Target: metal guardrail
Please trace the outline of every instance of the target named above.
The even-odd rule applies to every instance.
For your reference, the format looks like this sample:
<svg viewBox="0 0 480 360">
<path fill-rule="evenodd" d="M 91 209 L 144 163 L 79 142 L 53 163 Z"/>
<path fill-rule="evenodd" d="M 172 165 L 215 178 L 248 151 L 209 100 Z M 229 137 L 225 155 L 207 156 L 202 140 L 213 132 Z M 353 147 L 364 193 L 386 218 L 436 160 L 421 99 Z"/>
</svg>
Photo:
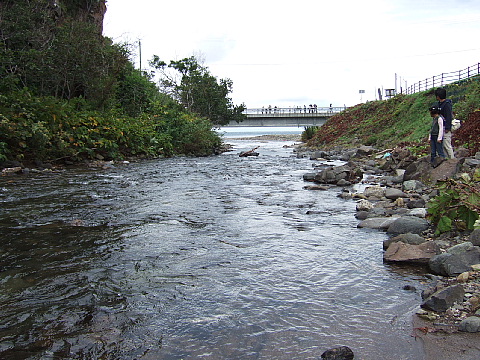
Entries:
<svg viewBox="0 0 480 360">
<path fill-rule="evenodd" d="M 480 75 L 480 63 L 473 65 L 461 70 L 445 73 L 428 78 L 420 81 L 406 88 L 405 94 L 411 94 L 427 90 L 435 87 L 439 87 L 458 81 L 464 80 L 470 78 L 474 76 Z"/>
<path fill-rule="evenodd" d="M 243 114 L 247 115 L 247 117 L 256 117 L 260 116 L 269 117 L 291 117 L 307 116 L 331 116 L 339 113 L 345 109 L 345 107 L 296 107 L 280 108 L 276 107 L 270 108 L 248 108 L 243 111 Z"/>
</svg>

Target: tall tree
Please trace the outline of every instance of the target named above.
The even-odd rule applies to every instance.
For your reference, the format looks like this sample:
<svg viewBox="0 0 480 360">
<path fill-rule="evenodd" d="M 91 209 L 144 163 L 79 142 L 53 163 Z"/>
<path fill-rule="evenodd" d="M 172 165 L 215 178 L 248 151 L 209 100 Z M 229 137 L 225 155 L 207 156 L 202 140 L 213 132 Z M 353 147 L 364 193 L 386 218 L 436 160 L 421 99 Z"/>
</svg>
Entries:
<svg viewBox="0 0 480 360">
<path fill-rule="evenodd" d="M 171 61 L 168 65 L 157 56 L 155 55 L 149 64 L 160 73 L 160 88 L 166 93 L 172 96 L 188 110 L 209 119 L 215 125 L 225 125 L 232 121 L 241 122 L 244 118 L 243 112 L 245 108 L 244 104 L 238 105 L 234 105 L 231 98 L 228 96 L 232 91 L 233 82 L 229 79 L 219 79 L 211 75 L 207 67 L 200 65 L 196 58 L 193 56 L 176 61 Z"/>
</svg>

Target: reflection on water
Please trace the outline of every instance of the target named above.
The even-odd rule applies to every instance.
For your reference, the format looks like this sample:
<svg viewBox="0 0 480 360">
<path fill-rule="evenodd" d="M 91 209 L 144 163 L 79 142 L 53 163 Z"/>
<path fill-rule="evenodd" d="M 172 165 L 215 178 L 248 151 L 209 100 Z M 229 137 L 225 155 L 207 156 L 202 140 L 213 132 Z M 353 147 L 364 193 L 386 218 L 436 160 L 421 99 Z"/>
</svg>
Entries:
<svg viewBox="0 0 480 360">
<path fill-rule="evenodd" d="M 74 170 L 37 176 L 0 178 L 0 192 L 2 244 L 0 250 L 0 358 L 13 359 L 101 358 L 116 359 L 318 359 L 324 350 L 340 344 L 350 346 L 360 359 L 422 359 L 419 346 L 411 336 L 410 315 L 420 301 L 417 293 L 401 290 L 407 284 L 416 284 L 420 276 L 391 270 L 382 263 L 383 233 L 359 229 L 354 217 L 355 203 L 337 198 L 337 191 L 312 192 L 303 189 L 302 174 L 312 169 L 310 160 L 297 158 L 280 142 L 232 141 L 236 150 L 216 157 L 167 159 L 141 162 L 106 170 L 86 171 Z M 260 157 L 239 159 L 238 152 L 258 146 Z"/>
</svg>

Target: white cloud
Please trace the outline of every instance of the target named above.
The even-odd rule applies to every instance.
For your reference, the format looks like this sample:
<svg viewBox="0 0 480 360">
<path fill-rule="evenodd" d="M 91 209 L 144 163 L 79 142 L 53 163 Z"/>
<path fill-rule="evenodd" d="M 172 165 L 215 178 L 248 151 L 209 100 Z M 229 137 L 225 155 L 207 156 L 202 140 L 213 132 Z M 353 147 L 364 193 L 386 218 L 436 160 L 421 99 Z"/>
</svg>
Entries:
<svg viewBox="0 0 480 360">
<path fill-rule="evenodd" d="M 215 0 L 171 2 L 160 2 L 153 0 L 139 0 L 134 3 L 126 0 L 110 0 L 103 33 L 117 41 L 142 39 L 143 68 L 147 66 L 147 61 L 154 53 L 166 61 L 190 56 L 196 53 L 203 54 L 211 73 L 220 78 L 232 78 L 234 103 L 245 103 L 249 107 L 274 106 L 290 106 L 316 103 L 320 106 L 354 105 L 360 101 L 359 90 L 365 90 L 362 100 L 373 100 L 376 96 L 376 88 L 394 88 L 397 73 L 397 86 L 413 83 L 440 73 L 458 70 L 480 62 L 480 48 L 476 40 L 480 34 L 480 9 L 474 0 L 417 1 L 413 0 L 359 0 L 329 1 L 298 0 L 294 3 L 265 0 L 230 2 Z"/>
</svg>

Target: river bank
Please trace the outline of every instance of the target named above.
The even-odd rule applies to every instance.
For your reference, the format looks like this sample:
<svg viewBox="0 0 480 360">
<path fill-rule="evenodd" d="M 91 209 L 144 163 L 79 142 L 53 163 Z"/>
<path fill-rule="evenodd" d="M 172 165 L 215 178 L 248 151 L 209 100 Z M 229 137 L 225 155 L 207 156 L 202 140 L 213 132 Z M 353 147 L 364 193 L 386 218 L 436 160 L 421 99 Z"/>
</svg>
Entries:
<svg viewBox="0 0 480 360">
<path fill-rule="evenodd" d="M 425 283 L 421 292 L 423 300 L 413 318 L 413 337 L 424 342 L 425 360 L 444 359 L 469 360 L 478 359 L 480 355 L 480 339 L 478 335 L 480 320 L 480 238 L 480 229 L 473 232 L 450 231 L 439 236 L 434 234 L 434 229 L 425 218 L 427 203 L 438 194 L 431 184 L 443 179 L 456 177 L 462 171 L 471 173 L 480 163 L 480 153 L 473 157 L 450 160 L 433 168 L 424 161 L 415 159 L 406 149 L 398 148 L 387 151 L 378 151 L 371 147 L 362 147 L 354 149 L 325 152 L 298 148 L 299 156 L 308 156 L 314 161 L 323 160 L 343 160 L 345 165 L 325 167 L 320 165 L 315 172 L 304 175 L 304 179 L 318 184 L 305 187 L 314 190 L 323 190 L 333 187 L 339 187 L 340 197 L 353 199 L 358 203 L 356 216 L 359 221 L 359 227 L 375 229 L 387 232 L 389 239 L 384 242 L 384 261 L 395 266 L 414 265 L 433 273 Z M 352 191 L 350 185 L 361 182 L 363 191 Z M 460 289 L 458 295 L 453 295 L 452 289 Z M 425 184 L 419 180 L 428 180 Z M 450 260 L 444 259 L 447 254 Z"/>
<path fill-rule="evenodd" d="M 399 266 L 382 264 L 381 242 L 385 240 L 384 231 L 357 230 L 361 216 L 380 215 L 392 218 L 421 207 L 407 207 L 414 200 L 419 201 L 424 194 L 403 189 L 404 181 L 389 169 L 379 169 L 378 151 L 366 148 L 317 154 L 302 149 L 298 144 L 292 157 L 291 143 L 248 138 L 234 143 L 236 152 L 260 145 L 260 157 L 241 160 L 235 152 L 217 157 L 150 160 L 127 164 L 98 163 L 94 171 L 42 172 L 39 177 L 4 177 L 0 192 L 4 217 L 0 222 L 6 241 L 4 257 L 10 261 L 3 273 L 15 287 L 9 290 L 3 309 L 12 313 L 5 322 L 9 328 L 16 326 L 34 334 L 38 331 L 27 327 L 35 316 L 47 311 L 31 300 L 25 305 L 23 287 L 31 299 L 44 296 L 49 309 L 52 302 L 42 289 L 46 283 L 62 284 L 62 271 L 48 275 L 48 269 L 81 269 L 89 252 L 93 253 L 92 271 L 66 274 L 68 306 L 56 305 L 60 315 L 49 314 L 51 324 L 46 330 L 51 333 L 68 319 L 67 335 L 56 333 L 55 347 L 62 349 L 73 341 L 78 351 L 88 350 L 92 335 L 102 338 L 101 352 L 111 353 L 111 346 L 128 347 L 128 342 L 143 339 L 138 348 L 164 359 L 201 355 L 206 352 L 234 356 L 253 352 L 260 359 L 316 358 L 327 348 L 340 343 L 350 345 L 360 359 L 421 359 L 412 348 L 424 341 L 428 359 L 441 359 L 429 353 L 436 341 L 443 341 L 443 331 L 433 331 L 433 324 L 446 321 L 440 317 L 426 325 L 411 325 L 411 314 L 421 302 L 420 294 L 432 282 L 421 276 L 405 275 Z M 448 336 L 458 353 L 466 354 L 476 346 L 468 334 L 456 332 Z M 325 176 L 325 183 L 309 181 L 304 171 L 312 165 L 316 176 L 335 167 L 335 177 Z M 124 334 L 124 309 L 129 309 L 138 323 L 132 331 Z M 384 189 L 377 200 L 364 190 L 377 185 Z M 393 190 L 398 186 L 410 196 L 391 199 Z M 363 199 L 375 207 L 360 211 L 355 206 Z M 12 311 L 9 307 L 24 305 L 27 311 Z M 5 351 L 12 347 L 12 335 L 8 334 Z M 162 349 L 155 348 L 160 335 L 164 337 Z M 56 244 L 51 254 L 47 245 L 53 239 Z M 29 349 L 50 344 L 46 343 L 28 344 Z M 160 321 L 156 306 L 160 301 L 162 306 Z M 79 235 L 87 250 L 78 247 Z M 354 165 L 363 168 L 361 178 Z M 85 340 L 77 339 L 75 333 L 82 333 Z M 39 251 L 31 252 L 31 241 Z M 60 258 L 56 255 L 61 247 L 64 252 Z M 20 254 L 13 253 L 18 248 L 26 250 Z M 14 275 L 15 269 L 23 269 L 20 275 Z M 46 260 L 40 272 L 37 265 Z M 99 297 L 102 307 L 95 309 Z M 348 167 L 339 168 L 333 164 L 344 164 Z M 27 345 L 20 341 L 17 350 Z M 22 278 L 21 287 L 14 281 Z M 417 288 L 406 288 L 406 282 Z M 79 258 L 80 264 L 69 263 Z M 75 294 L 81 288 L 78 301 Z M 303 175 L 307 182 L 298 181 Z"/>
</svg>

